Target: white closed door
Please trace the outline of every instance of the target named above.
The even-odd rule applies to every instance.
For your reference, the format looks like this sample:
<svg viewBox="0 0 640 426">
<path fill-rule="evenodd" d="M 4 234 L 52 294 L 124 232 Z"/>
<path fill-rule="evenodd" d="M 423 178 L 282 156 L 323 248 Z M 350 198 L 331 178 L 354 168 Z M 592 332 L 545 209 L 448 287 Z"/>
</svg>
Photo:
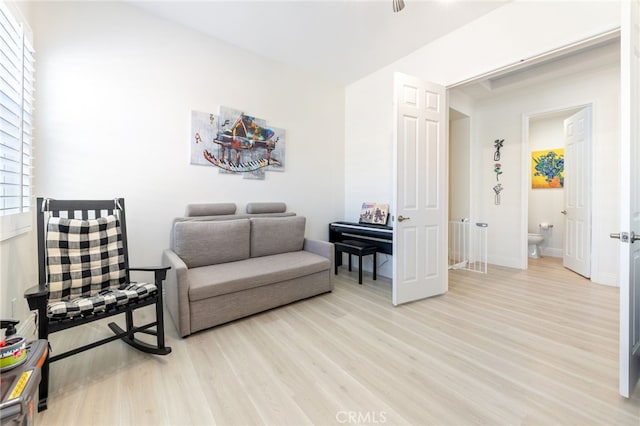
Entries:
<svg viewBox="0 0 640 426">
<path fill-rule="evenodd" d="M 611 235 L 620 239 L 620 282 L 619 391 L 622 396 L 630 397 L 640 378 L 640 146 L 640 105 L 640 0 L 622 2 L 621 51 L 621 156 L 620 166 L 621 200 L 620 229 Z"/>
<path fill-rule="evenodd" d="M 395 218 L 393 236 L 394 255 L 393 260 L 393 304 L 396 305 L 445 293 L 448 289 L 447 258 L 448 157 L 447 146 L 448 133 L 446 91 L 444 87 L 396 72 L 395 79 L 394 113 L 395 127 L 394 138 L 394 189 L 393 212 Z"/>
<path fill-rule="evenodd" d="M 568 118 L 564 121 L 565 143 L 565 169 L 564 186 L 565 204 L 563 212 L 565 216 L 565 231 L 563 261 L 564 266 L 585 277 L 590 278 L 591 272 L 591 173 L 589 173 L 591 161 L 591 108 L 587 107 Z"/>
</svg>

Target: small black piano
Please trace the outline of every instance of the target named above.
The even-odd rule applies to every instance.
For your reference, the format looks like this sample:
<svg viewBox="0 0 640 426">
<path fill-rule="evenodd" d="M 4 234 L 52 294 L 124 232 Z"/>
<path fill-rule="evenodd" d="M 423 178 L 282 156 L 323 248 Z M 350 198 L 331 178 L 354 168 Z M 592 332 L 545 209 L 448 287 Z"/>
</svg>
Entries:
<svg viewBox="0 0 640 426">
<path fill-rule="evenodd" d="M 379 247 L 379 252 L 393 255 L 393 227 L 383 225 L 358 223 L 354 222 L 338 221 L 329 224 L 329 242 L 340 242 L 346 240 L 355 240 L 365 242 L 369 244 Z"/>
</svg>

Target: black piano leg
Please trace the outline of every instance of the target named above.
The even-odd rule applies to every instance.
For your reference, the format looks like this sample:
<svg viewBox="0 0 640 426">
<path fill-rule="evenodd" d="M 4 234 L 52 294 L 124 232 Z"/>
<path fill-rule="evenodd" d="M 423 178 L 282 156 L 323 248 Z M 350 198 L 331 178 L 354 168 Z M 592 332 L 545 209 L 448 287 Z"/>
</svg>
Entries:
<svg viewBox="0 0 640 426">
<path fill-rule="evenodd" d="M 335 275 L 338 275 L 338 267 L 341 263 L 342 253 L 337 250 L 339 249 L 335 248 L 334 249 L 334 269 Z M 340 261 L 338 261 L 338 256 L 340 256 Z"/>
<path fill-rule="evenodd" d="M 362 285 L 362 260 L 363 256 L 360 255 L 359 258 L 359 284 Z"/>
<path fill-rule="evenodd" d="M 352 271 L 352 257 L 350 253 L 349 254 L 349 271 Z"/>
<path fill-rule="evenodd" d="M 376 280 L 377 278 L 377 254 L 375 251 L 373 254 L 373 280 Z"/>
</svg>

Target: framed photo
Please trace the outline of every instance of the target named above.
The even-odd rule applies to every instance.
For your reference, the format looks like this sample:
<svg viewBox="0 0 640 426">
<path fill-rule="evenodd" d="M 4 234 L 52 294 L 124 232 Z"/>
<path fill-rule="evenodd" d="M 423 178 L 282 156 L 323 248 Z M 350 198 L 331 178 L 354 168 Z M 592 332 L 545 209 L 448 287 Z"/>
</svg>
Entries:
<svg viewBox="0 0 640 426">
<path fill-rule="evenodd" d="M 385 204 L 371 203 L 366 202 L 362 204 L 362 206 L 359 221 L 359 223 L 372 224 L 385 225 L 387 224 L 389 205 Z"/>
</svg>

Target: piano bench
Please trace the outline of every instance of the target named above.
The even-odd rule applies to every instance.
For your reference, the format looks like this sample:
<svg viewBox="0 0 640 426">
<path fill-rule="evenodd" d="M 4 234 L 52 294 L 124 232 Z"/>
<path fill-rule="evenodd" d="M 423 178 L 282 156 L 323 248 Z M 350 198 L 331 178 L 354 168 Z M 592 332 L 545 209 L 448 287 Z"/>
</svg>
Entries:
<svg viewBox="0 0 640 426">
<path fill-rule="evenodd" d="M 342 252 L 348 253 L 349 257 L 349 271 L 352 271 L 352 260 L 351 255 L 358 255 L 359 264 L 359 284 L 362 284 L 362 256 L 373 255 L 373 279 L 377 280 L 377 255 L 378 247 L 360 241 L 350 240 L 344 240 L 343 242 L 334 242 L 335 252 L 335 258 L 338 259 L 338 256 L 342 256 Z M 340 262 L 335 261 L 335 275 L 338 275 L 338 263 Z"/>
</svg>

